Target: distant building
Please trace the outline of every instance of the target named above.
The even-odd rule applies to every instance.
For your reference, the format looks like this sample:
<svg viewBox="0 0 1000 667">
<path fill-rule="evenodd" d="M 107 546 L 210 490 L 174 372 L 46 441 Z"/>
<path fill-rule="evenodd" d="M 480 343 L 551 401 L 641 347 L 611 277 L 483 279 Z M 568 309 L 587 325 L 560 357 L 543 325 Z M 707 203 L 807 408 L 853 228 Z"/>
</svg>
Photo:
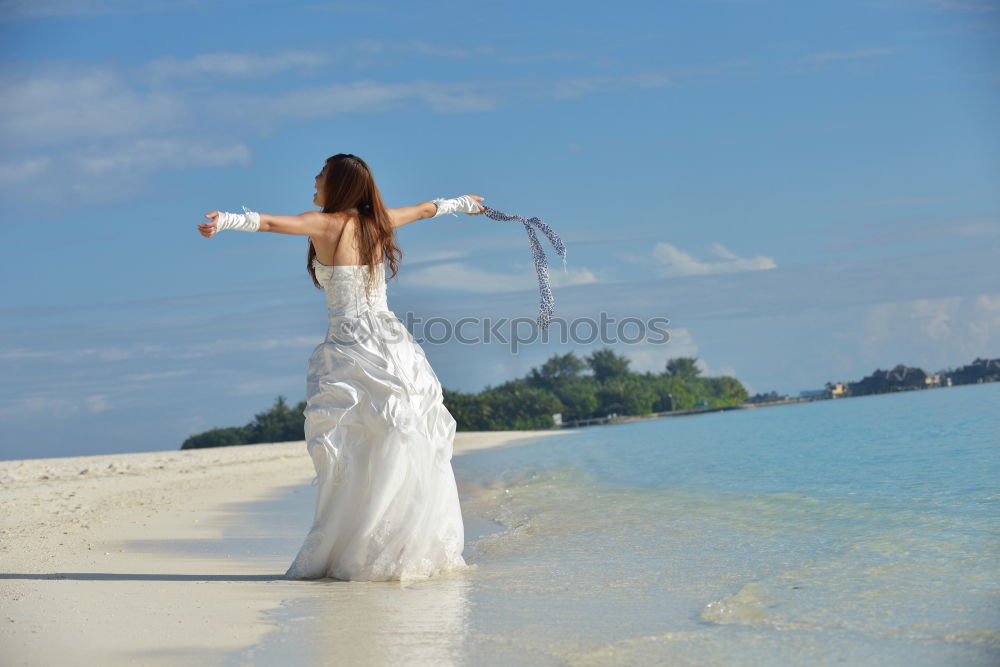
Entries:
<svg viewBox="0 0 1000 667">
<path fill-rule="evenodd" d="M 839 383 L 831 383 L 828 387 L 828 398 L 838 398 L 845 397 L 850 395 L 850 391 L 847 383 L 837 382 Z"/>
<path fill-rule="evenodd" d="M 887 370 L 878 369 L 870 375 L 857 382 L 837 383 L 827 382 L 822 393 L 825 398 L 834 398 L 850 396 L 859 396 L 899 391 L 940 387 L 950 387 L 956 385 L 1000 381 L 1000 359 L 977 358 L 971 363 L 956 370 L 930 374 L 917 367 L 908 367 L 902 364 L 897 365 Z M 818 394 L 814 391 L 802 391 L 801 398 L 812 398 Z M 763 396 L 758 394 L 747 402 L 759 402 Z"/>
<path fill-rule="evenodd" d="M 1000 380 L 1000 359 L 987 359 L 977 358 L 970 364 L 946 374 L 951 383 L 955 385 L 980 383 Z"/>
<path fill-rule="evenodd" d="M 621 414 L 625 413 L 625 405 L 621 403 L 611 403 L 602 407 L 599 411 L 604 417 L 613 418 Z"/>
<path fill-rule="evenodd" d="M 944 386 L 950 386 L 950 378 L 939 373 L 935 373 L 927 376 L 927 388 L 934 388 Z"/>
<path fill-rule="evenodd" d="M 909 367 L 899 364 L 888 372 L 888 380 L 900 388 L 921 388 L 927 385 L 928 374 L 922 369 L 915 367 Z"/>
<path fill-rule="evenodd" d="M 928 384 L 928 374 L 920 368 L 905 366 L 900 364 L 888 370 L 878 369 L 871 375 L 858 382 L 848 384 L 850 393 L 857 396 L 905 390 L 926 388 Z"/>
</svg>

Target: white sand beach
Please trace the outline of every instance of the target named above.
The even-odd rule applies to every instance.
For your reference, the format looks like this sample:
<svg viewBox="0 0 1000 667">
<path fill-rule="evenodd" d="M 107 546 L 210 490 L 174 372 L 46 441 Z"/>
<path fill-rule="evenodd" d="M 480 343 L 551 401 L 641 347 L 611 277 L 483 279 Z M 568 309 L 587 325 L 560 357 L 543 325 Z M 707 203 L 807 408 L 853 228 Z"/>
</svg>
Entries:
<svg viewBox="0 0 1000 667">
<path fill-rule="evenodd" d="M 264 612 L 280 606 L 282 601 L 304 593 L 309 583 L 280 580 L 287 563 L 267 563 L 257 559 L 167 551 L 135 545 L 186 543 L 220 538 L 233 504 L 265 499 L 294 485 L 309 486 L 314 468 L 302 442 L 207 449 L 0 462 L 0 554 L 0 663 L 7 665 L 217 664 L 225 653 L 251 647 L 275 627 Z M 557 430 L 457 434 L 454 454 L 560 434 Z"/>
</svg>

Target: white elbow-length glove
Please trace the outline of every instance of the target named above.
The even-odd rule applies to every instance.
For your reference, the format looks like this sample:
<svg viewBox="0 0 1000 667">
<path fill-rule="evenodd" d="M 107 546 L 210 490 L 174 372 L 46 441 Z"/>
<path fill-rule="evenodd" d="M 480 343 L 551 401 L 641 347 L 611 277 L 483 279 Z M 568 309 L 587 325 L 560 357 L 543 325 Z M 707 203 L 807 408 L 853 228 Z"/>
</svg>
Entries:
<svg viewBox="0 0 1000 667">
<path fill-rule="evenodd" d="M 454 214 L 457 212 L 463 212 L 469 214 L 475 214 L 480 212 L 480 205 L 467 194 L 457 198 L 449 199 L 440 198 L 432 200 L 437 207 L 437 211 L 433 217 L 436 217 L 447 214 Z"/>
<path fill-rule="evenodd" d="M 249 232 L 258 232 L 260 225 L 259 213 L 252 211 L 243 206 L 244 214 L 239 214 L 224 212 L 220 212 L 216 222 L 216 231 L 233 230 Z"/>
</svg>

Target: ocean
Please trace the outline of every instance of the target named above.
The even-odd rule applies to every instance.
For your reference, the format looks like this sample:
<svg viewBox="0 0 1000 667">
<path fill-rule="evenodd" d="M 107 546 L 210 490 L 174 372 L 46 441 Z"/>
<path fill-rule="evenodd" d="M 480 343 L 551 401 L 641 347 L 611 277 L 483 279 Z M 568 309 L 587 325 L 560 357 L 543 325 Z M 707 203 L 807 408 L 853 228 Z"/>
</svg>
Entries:
<svg viewBox="0 0 1000 667">
<path fill-rule="evenodd" d="M 1000 665 L 1000 389 L 999 383 L 714 413 L 584 428 L 565 435 L 453 457 L 466 518 L 468 571 L 399 587 L 399 583 L 321 583 L 327 592 L 289 601 L 273 616 L 281 630 L 252 651 L 233 656 L 233 664 L 250 660 L 336 661 L 337 650 L 364 640 L 337 627 L 348 595 L 353 616 L 368 614 L 373 630 L 362 655 L 372 663 L 500 665 L 715 664 Z M 297 493 L 283 511 L 311 513 L 311 494 Z M 308 520 L 298 516 L 286 544 L 291 558 Z"/>
</svg>

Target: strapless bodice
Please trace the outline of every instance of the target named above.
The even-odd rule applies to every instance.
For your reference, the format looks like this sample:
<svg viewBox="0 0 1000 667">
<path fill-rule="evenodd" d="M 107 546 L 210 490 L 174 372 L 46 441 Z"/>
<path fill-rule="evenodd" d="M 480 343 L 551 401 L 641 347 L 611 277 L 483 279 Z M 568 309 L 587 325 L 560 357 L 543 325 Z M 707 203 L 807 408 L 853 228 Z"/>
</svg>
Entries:
<svg viewBox="0 0 1000 667">
<path fill-rule="evenodd" d="M 314 257 L 313 264 L 317 279 L 323 287 L 325 291 L 330 317 L 355 317 L 370 311 L 387 313 L 388 309 L 384 265 L 339 265 L 333 266 L 322 264 Z M 370 293 L 366 294 L 366 281 L 369 270 L 376 271 L 376 281 Z"/>
</svg>

